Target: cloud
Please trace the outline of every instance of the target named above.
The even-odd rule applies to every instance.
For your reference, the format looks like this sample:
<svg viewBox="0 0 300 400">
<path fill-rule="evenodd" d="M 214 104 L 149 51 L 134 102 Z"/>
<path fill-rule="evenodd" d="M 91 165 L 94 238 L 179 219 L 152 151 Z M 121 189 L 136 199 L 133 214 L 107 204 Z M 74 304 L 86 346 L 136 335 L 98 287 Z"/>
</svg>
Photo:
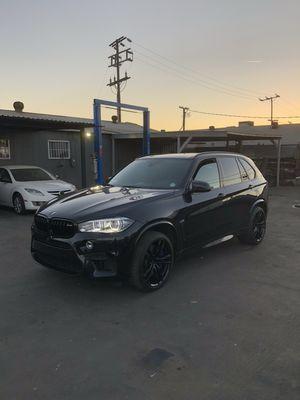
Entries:
<svg viewBox="0 0 300 400">
<path fill-rule="evenodd" d="M 261 63 L 264 61 L 260 60 L 248 60 L 245 62 L 250 63 Z"/>
</svg>

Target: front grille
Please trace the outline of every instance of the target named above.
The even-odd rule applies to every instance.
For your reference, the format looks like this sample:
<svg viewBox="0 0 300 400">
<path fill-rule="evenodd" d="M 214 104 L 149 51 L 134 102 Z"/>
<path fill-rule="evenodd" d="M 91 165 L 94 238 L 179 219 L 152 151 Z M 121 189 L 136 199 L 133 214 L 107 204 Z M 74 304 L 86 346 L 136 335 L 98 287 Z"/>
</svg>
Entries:
<svg viewBox="0 0 300 400">
<path fill-rule="evenodd" d="M 63 195 L 68 193 L 72 191 L 70 190 L 65 190 L 61 191 L 56 190 L 52 191 L 48 191 L 48 193 L 56 196 Z"/>
<path fill-rule="evenodd" d="M 75 234 L 76 230 L 76 226 L 73 222 L 68 220 L 55 218 L 51 219 L 47 219 L 46 217 L 39 215 L 35 215 L 35 225 L 37 229 L 48 234 L 48 235 L 52 237 L 63 238 L 70 238 Z"/>
<path fill-rule="evenodd" d="M 74 235 L 75 231 L 75 226 L 73 222 L 67 220 L 57 219 L 51 219 L 49 223 L 50 227 L 50 231 L 52 231 L 54 237 L 71 237 Z"/>
<path fill-rule="evenodd" d="M 35 219 L 35 224 L 38 229 L 44 232 L 48 232 L 48 219 L 40 215 L 36 215 L 34 219 Z"/>
</svg>

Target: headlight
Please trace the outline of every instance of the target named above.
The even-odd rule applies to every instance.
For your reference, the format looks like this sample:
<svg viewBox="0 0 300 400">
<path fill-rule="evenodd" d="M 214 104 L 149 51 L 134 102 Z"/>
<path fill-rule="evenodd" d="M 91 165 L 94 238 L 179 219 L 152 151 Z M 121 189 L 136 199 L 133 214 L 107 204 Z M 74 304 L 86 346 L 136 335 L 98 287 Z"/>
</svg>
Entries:
<svg viewBox="0 0 300 400">
<path fill-rule="evenodd" d="M 115 218 L 95 220 L 84 222 L 79 224 L 79 228 L 80 232 L 85 232 L 106 233 L 114 233 L 121 232 L 125 230 L 134 223 L 134 221 L 128 218 L 124 217 L 118 217 L 120 218 Z"/>
<path fill-rule="evenodd" d="M 44 194 L 40 191 L 35 189 L 29 188 L 25 188 L 25 192 L 26 191 L 31 194 L 40 196 L 44 196 Z"/>
</svg>

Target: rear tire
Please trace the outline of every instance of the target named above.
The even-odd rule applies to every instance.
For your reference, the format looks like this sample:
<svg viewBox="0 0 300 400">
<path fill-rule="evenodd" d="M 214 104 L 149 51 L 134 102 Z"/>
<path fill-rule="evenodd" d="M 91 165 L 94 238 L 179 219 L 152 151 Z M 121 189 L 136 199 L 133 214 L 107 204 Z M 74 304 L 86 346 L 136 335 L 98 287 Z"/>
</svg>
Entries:
<svg viewBox="0 0 300 400">
<path fill-rule="evenodd" d="M 149 231 L 144 234 L 138 243 L 135 251 L 133 257 L 130 275 L 130 280 L 133 286 L 139 290 L 148 292 L 157 290 L 165 284 L 168 278 L 170 270 L 171 270 L 174 264 L 174 250 L 172 242 L 165 234 L 154 231 Z"/>
<path fill-rule="evenodd" d="M 266 214 L 263 208 L 258 206 L 254 208 L 254 209 L 250 217 L 249 225 L 247 229 L 243 232 L 238 235 L 240 242 L 247 244 L 253 245 L 257 245 L 262 242 L 265 235 L 266 229 Z"/>
<path fill-rule="evenodd" d="M 22 195 L 18 193 L 15 193 L 13 197 L 13 207 L 16 214 L 20 215 L 24 214 L 26 210 L 24 201 Z"/>
</svg>

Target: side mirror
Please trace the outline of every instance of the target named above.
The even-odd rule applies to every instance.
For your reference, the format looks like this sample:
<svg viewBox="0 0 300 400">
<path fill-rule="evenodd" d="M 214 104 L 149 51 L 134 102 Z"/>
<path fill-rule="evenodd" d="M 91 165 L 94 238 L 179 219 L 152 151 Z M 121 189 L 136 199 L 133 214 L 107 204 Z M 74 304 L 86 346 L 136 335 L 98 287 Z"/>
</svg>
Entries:
<svg viewBox="0 0 300 400">
<path fill-rule="evenodd" d="M 105 177 L 104 183 L 106 184 L 110 183 L 109 182 L 112 178 L 112 176 L 107 176 L 109 177 Z"/>
<path fill-rule="evenodd" d="M 207 182 L 201 181 L 193 181 L 192 183 L 192 187 L 191 189 L 192 193 L 203 192 L 207 192 L 211 191 L 211 187 Z"/>
</svg>

